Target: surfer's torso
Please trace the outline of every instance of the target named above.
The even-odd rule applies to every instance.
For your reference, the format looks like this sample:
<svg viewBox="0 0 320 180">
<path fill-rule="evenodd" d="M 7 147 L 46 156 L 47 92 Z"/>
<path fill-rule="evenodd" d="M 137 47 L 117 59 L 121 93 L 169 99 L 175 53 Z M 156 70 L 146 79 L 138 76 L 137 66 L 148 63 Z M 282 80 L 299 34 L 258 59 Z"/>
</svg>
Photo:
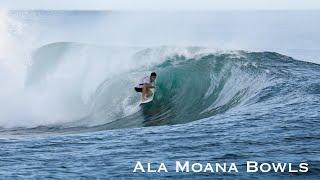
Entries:
<svg viewBox="0 0 320 180">
<path fill-rule="evenodd" d="M 149 76 L 147 76 L 141 79 L 137 82 L 135 87 L 139 88 L 143 88 L 143 85 L 146 84 L 152 84 L 152 83 Z"/>
</svg>

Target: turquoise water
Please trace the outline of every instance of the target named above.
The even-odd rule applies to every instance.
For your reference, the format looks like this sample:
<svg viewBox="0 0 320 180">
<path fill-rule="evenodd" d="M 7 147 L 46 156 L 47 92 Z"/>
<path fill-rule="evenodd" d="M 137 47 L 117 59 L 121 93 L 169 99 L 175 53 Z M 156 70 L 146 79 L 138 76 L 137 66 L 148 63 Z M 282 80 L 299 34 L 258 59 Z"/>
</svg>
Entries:
<svg viewBox="0 0 320 180">
<path fill-rule="evenodd" d="M 28 14 L 22 12 L 15 15 L 16 21 L 11 20 L 8 27 L 19 27 L 39 30 L 32 33 L 32 38 L 24 37 L 23 31 L 15 31 L 7 36 L 6 43 L 17 45 L 10 48 L 26 49 L 3 55 L 0 59 L 9 61 L 3 61 L 0 79 L 7 79 L 1 92 L 0 149 L 0 174 L 3 179 L 26 178 L 34 179 L 53 178 L 61 179 L 80 178 L 89 179 L 100 178 L 104 179 L 117 178 L 182 178 L 191 179 L 224 178 L 228 179 L 243 178 L 281 179 L 285 178 L 302 179 L 318 179 L 320 172 L 319 146 L 320 92 L 320 65 L 316 63 L 318 55 L 315 49 L 311 55 L 304 51 L 294 51 L 297 58 L 290 56 L 297 43 L 280 52 L 258 50 L 218 49 L 205 43 L 200 46 L 198 41 L 203 41 L 206 34 L 199 35 L 195 42 L 190 38 L 183 42 L 184 46 L 172 45 L 170 41 L 163 41 L 161 45 L 150 45 L 147 38 L 140 41 L 145 45 L 131 45 L 140 35 L 128 40 L 127 45 L 96 42 L 99 33 L 84 37 L 80 36 L 78 41 L 74 40 L 82 31 L 70 32 L 88 21 L 100 28 L 101 19 L 118 17 L 100 12 L 35 12 Z M 309 163 L 309 171 L 305 173 L 272 173 L 246 173 L 246 160 L 260 162 L 282 162 L 293 163 L 296 169 L 301 162 Z M 178 173 L 174 171 L 175 161 L 199 163 L 236 163 L 239 173 Z M 133 89 L 135 81 L 155 70 L 158 75 L 156 86 L 157 90 L 153 102 L 143 106 L 139 105 L 139 96 Z M 163 162 L 167 165 L 169 173 L 133 173 L 137 160 L 146 163 L 151 162 L 155 166 Z M 198 22 L 206 25 L 201 31 L 210 30 L 210 26 L 223 21 L 203 18 Z M 121 33 L 135 31 L 122 29 L 123 32 L 116 32 L 113 41 L 118 42 Z M 231 37 L 229 33 L 219 33 L 225 37 L 217 40 L 224 43 Z M 47 26 L 51 29 L 52 36 L 48 37 L 41 34 Z M 33 43 L 15 44 L 22 36 Z M 317 18 L 317 12 L 304 13 L 303 17 Z M 258 48 L 270 49 L 268 39 Z M 274 18 L 264 12 L 261 16 L 271 22 Z M 304 49 L 312 46 L 317 43 L 306 41 Z M 287 36 L 289 37 L 303 31 L 298 29 Z M 285 20 L 290 19 L 284 12 L 280 17 Z M 134 17 L 147 24 L 149 20 L 141 20 L 139 14 Z M 166 18 L 155 14 L 157 21 Z M 283 44 L 290 44 L 290 40 L 284 38 Z M 216 32 L 227 28 L 225 23 Z M 184 34 L 180 34 L 175 40 L 183 39 Z M 245 14 L 241 18 L 247 19 L 252 17 Z M 293 26 L 296 22 L 288 22 L 287 26 Z M 120 22 L 125 22 L 128 17 L 124 16 Z M 90 39 L 96 43 L 88 42 L 83 39 Z M 277 36 L 282 31 L 276 28 Z M 199 14 L 190 18 L 203 17 Z M 188 28 L 193 24 L 186 23 Z M 223 20 L 231 19 L 232 15 Z M 192 31 L 199 31 L 198 27 Z M 257 34 L 262 32 L 256 29 Z M 251 41 L 243 43 L 248 45 Z"/>
</svg>

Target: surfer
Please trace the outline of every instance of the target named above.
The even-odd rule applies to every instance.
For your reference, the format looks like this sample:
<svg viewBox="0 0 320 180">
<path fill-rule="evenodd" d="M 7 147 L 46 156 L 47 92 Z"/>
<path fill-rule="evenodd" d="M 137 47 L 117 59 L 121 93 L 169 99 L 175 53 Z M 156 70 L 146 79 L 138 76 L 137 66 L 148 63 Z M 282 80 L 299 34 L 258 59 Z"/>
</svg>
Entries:
<svg viewBox="0 0 320 180">
<path fill-rule="evenodd" d="M 144 101 L 149 97 L 153 94 L 152 93 L 150 89 L 151 88 L 155 88 L 154 86 L 154 82 L 156 78 L 156 76 L 157 76 L 155 72 L 153 72 L 149 75 L 151 76 L 147 76 L 138 81 L 135 87 L 135 91 L 137 92 L 141 92 L 142 94 L 142 101 Z"/>
</svg>

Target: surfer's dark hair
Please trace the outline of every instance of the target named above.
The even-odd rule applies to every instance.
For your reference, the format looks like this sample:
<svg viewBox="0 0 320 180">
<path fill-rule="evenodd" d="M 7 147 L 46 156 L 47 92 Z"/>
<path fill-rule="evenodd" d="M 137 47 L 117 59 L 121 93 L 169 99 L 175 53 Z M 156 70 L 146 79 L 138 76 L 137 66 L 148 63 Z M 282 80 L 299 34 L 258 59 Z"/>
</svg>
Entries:
<svg viewBox="0 0 320 180">
<path fill-rule="evenodd" d="M 152 72 L 150 76 L 157 76 L 155 72 Z"/>
</svg>

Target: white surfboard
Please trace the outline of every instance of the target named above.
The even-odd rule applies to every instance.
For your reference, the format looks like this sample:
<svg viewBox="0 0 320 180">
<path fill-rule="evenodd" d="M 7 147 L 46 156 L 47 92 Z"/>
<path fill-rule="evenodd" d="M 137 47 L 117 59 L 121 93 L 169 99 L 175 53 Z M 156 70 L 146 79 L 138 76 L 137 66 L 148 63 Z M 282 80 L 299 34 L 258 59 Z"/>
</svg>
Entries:
<svg viewBox="0 0 320 180">
<path fill-rule="evenodd" d="M 140 104 L 144 104 L 148 103 L 152 101 L 155 93 L 155 88 L 151 88 L 150 91 L 151 89 L 152 95 L 148 97 L 146 97 L 148 98 L 144 101 L 141 100 Z"/>
</svg>

